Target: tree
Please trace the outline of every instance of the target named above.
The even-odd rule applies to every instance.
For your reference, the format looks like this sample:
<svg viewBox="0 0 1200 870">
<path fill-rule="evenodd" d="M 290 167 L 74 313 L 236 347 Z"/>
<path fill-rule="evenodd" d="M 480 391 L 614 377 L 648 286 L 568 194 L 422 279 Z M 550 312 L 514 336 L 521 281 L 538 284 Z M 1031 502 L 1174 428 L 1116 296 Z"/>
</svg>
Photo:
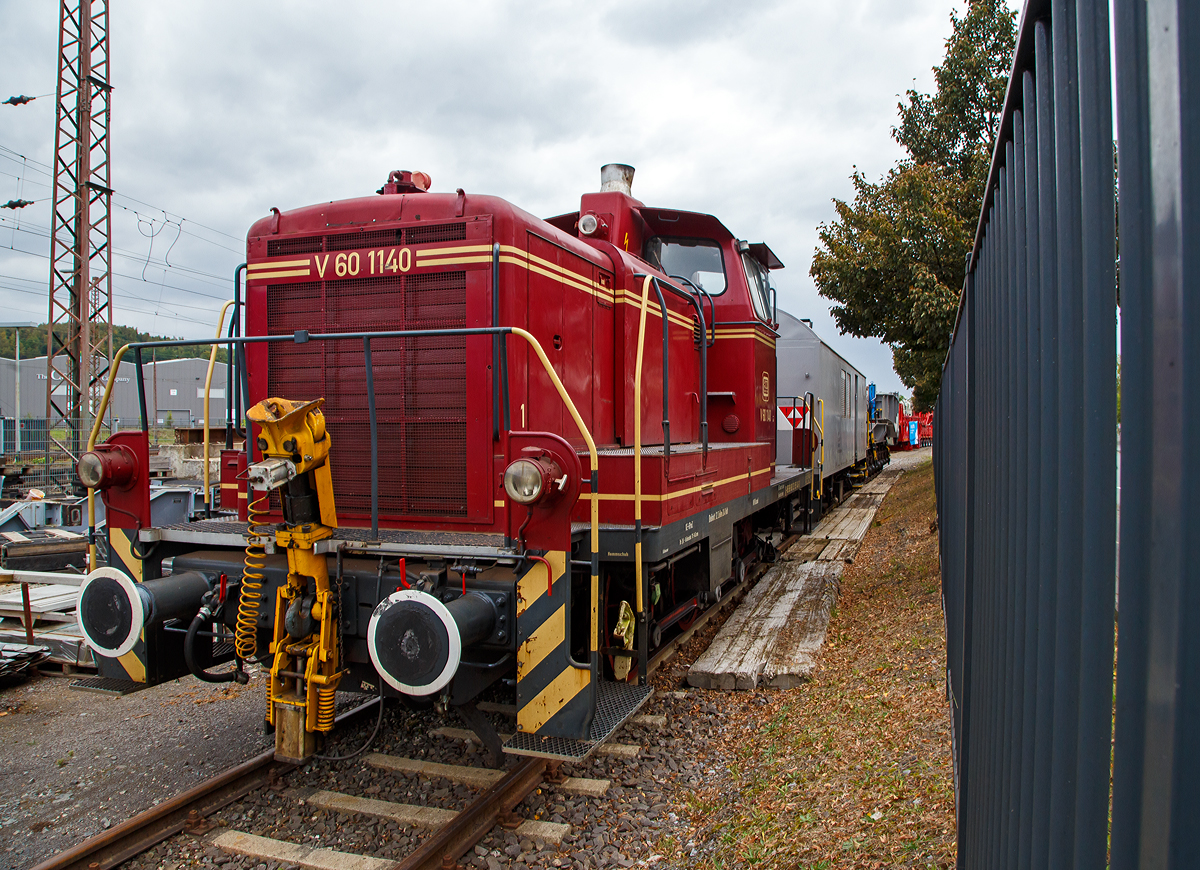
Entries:
<svg viewBox="0 0 1200 870">
<path fill-rule="evenodd" d="M 892 348 L 895 371 L 912 391 L 917 410 L 931 408 L 940 387 L 941 372 L 955 320 L 967 256 L 974 237 L 1015 46 L 1014 15 L 1002 0 L 971 0 L 963 17 L 951 11 L 952 28 L 942 65 L 934 68 L 937 91 L 931 96 L 910 89 L 898 107 L 900 122 L 891 133 L 909 154 L 876 183 L 856 171 L 850 176 L 856 192 L 852 203 L 834 199 L 837 219 L 819 227 L 820 246 L 815 252 L 810 272 L 821 295 L 837 303 L 830 308 L 841 331 L 861 337 L 878 337 Z"/>
<path fill-rule="evenodd" d="M 23 359 L 46 355 L 46 325 L 35 328 L 24 328 L 21 334 Z M 157 336 L 127 326 L 113 325 L 113 345 L 114 353 L 126 343 L 169 340 L 173 337 Z M 209 351 L 207 347 L 168 347 L 156 349 L 154 356 L 160 360 L 201 357 L 207 359 Z M 15 355 L 15 328 L 0 328 L 0 357 L 12 359 Z M 67 324 L 56 324 L 55 333 L 59 341 L 65 341 L 67 336 Z M 227 362 L 227 349 L 223 346 L 218 349 L 218 361 Z M 132 355 L 127 355 L 127 361 L 132 361 Z M 151 359 L 148 350 L 145 359 Z"/>
</svg>

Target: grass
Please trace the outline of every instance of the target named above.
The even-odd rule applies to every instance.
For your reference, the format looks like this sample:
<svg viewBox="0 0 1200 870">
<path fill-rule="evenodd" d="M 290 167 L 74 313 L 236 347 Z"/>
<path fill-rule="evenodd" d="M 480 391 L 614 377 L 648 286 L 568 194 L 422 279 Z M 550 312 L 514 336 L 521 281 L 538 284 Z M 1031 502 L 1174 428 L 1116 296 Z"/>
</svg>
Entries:
<svg viewBox="0 0 1200 870">
<path fill-rule="evenodd" d="M 748 709 L 739 727 L 728 728 L 724 782 L 706 784 L 688 798 L 694 825 L 708 829 L 715 847 L 710 866 L 773 868 L 900 867 L 951 867 L 955 861 L 954 803 L 948 713 L 944 689 L 945 642 L 940 600 L 936 533 L 929 531 L 935 515 L 931 466 L 925 465 L 902 475 L 880 509 L 887 522 L 872 527 L 860 553 L 842 578 L 841 595 L 813 681 L 795 690 L 766 693 L 767 705 Z"/>
</svg>

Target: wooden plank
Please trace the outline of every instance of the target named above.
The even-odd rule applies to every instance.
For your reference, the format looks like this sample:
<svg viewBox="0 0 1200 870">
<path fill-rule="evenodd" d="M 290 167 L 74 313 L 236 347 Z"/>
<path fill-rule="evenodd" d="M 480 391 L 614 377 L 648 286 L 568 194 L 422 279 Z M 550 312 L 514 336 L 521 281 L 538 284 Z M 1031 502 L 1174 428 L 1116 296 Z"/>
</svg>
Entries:
<svg viewBox="0 0 1200 870">
<path fill-rule="evenodd" d="M 788 634 L 790 624 L 806 613 L 803 603 L 812 599 L 813 593 L 806 590 L 811 584 L 823 590 L 831 576 L 840 577 L 841 563 L 812 563 L 782 562 L 776 565 L 751 593 L 738 611 L 726 623 L 705 652 L 696 660 L 688 674 L 688 684 L 704 688 L 723 690 L 756 688 L 771 651 L 781 636 Z M 798 613 L 797 602 L 802 602 Z"/>
<path fill-rule="evenodd" d="M 802 537 L 793 547 L 782 554 L 781 559 L 785 561 L 792 561 L 803 562 L 816 560 L 829 541 L 825 538 Z"/>
<path fill-rule="evenodd" d="M 768 651 L 761 675 L 761 684 L 769 688 L 787 689 L 795 687 L 811 677 L 819 650 L 823 643 L 842 574 L 842 566 L 837 563 L 825 563 L 810 575 L 810 581 L 793 601 L 789 620 Z"/>
<path fill-rule="evenodd" d="M 847 542 L 843 540 L 830 541 L 828 546 L 824 549 L 818 561 L 823 563 L 840 561 L 843 557 L 843 552 Z"/>
<path fill-rule="evenodd" d="M 759 641 L 753 631 L 752 620 L 774 579 L 779 572 L 773 568 L 747 595 L 739 608 L 729 617 L 708 648 L 694 663 L 688 674 L 688 684 L 701 688 L 728 691 L 735 689 L 741 662 L 749 655 L 751 648 Z M 808 564 L 789 562 L 782 565 Z"/>
<path fill-rule="evenodd" d="M 899 472 L 876 477 L 823 519 L 809 536 L 803 536 L 751 592 L 688 672 L 688 683 L 697 687 L 725 691 L 760 687 L 790 688 L 807 679 L 812 672 L 837 594 L 844 565 L 855 558 L 888 490 L 899 476 Z"/>
<path fill-rule="evenodd" d="M 38 616 L 59 612 L 74 610 L 78 596 L 78 590 L 70 586 L 58 585 L 39 586 L 29 585 L 30 610 Z M 0 615 L 9 616 L 22 616 L 24 612 L 22 593 L 20 589 L 0 594 Z"/>
</svg>

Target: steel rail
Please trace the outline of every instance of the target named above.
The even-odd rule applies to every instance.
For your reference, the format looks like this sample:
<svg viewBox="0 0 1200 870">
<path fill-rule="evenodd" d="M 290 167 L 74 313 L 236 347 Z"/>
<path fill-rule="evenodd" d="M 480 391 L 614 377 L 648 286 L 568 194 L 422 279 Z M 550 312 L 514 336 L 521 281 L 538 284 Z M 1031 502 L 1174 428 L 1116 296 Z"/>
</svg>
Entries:
<svg viewBox="0 0 1200 870">
<path fill-rule="evenodd" d="M 190 788 L 170 799 L 35 865 L 31 870 L 108 870 L 151 848 L 169 837 L 182 832 L 189 823 L 194 823 L 267 784 L 297 766 L 275 760 L 273 748 Z M 341 714 L 334 720 L 340 723 L 373 708 L 379 701 L 377 697 Z"/>
<path fill-rule="evenodd" d="M 501 823 L 512 813 L 513 809 L 543 781 L 548 763 L 545 758 L 525 757 L 521 762 L 470 804 L 451 821 L 426 840 L 407 858 L 397 864 L 395 870 L 439 870 L 446 866 L 455 866 L 455 862 L 485 836 L 497 823 Z"/>
<path fill-rule="evenodd" d="M 182 831 L 188 822 L 208 815 L 248 794 L 295 765 L 275 761 L 272 748 L 176 796 L 38 864 L 33 870 L 107 870 L 149 849 L 169 837 Z"/>
</svg>

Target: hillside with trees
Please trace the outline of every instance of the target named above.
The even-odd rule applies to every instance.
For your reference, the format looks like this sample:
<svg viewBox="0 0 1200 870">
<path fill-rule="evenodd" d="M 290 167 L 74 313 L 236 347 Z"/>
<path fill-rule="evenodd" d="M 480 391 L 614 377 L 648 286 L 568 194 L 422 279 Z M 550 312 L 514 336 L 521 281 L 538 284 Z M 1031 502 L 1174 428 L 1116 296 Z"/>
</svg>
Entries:
<svg viewBox="0 0 1200 870">
<path fill-rule="evenodd" d="M 21 329 L 21 350 L 23 359 L 46 355 L 46 324 L 35 327 Z M 132 327 L 113 325 L 113 354 L 124 344 L 136 342 L 180 340 L 183 337 L 159 336 L 139 331 Z M 202 357 L 207 357 L 207 349 L 202 347 L 158 348 L 154 353 L 154 358 L 160 360 Z M 15 359 L 16 328 L 0 328 L 0 357 Z M 54 330 L 60 340 L 66 338 L 66 326 L 61 324 Z M 225 362 L 228 356 L 224 347 L 218 350 L 218 361 Z M 147 353 L 146 362 L 151 357 Z"/>
</svg>

